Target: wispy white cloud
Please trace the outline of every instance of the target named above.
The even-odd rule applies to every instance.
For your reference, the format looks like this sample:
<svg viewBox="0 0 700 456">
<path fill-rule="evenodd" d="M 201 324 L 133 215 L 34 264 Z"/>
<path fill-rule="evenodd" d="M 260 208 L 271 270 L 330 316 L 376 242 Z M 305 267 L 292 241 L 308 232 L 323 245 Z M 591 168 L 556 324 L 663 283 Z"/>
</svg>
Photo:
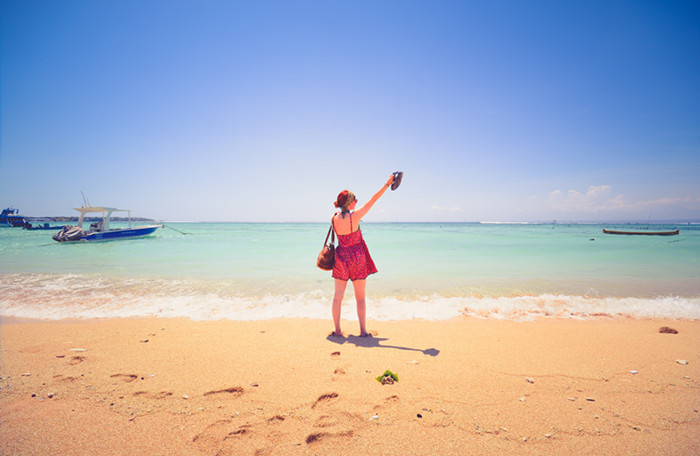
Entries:
<svg viewBox="0 0 700 456">
<path fill-rule="evenodd" d="M 630 201 L 624 194 L 613 195 L 611 185 L 599 185 L 597 186 L 589 186 L 588 190 L 584 193 L 572 189 L 565 193 L 559 189 L 550 193 L 545 203 L 548 208 L 570 212 L 579 212 L 594 213 L 620 211 L 625 212 L 635 212 L 659 207 L 679 205 L 690 208 L 700 209 L 700 196 L 670 197 L 663 197 L 651 200 Z"/>
<path fill-rule="evenodd" d="M 463 212 L 463 209 L 459 207 L 442 207 L 435 205 L 433 205 L 430 209 L 434 211 L 453 212 Z"/>
<path fill-rule="evenodd" d="M 700 209 L 700 196 L 688 196 L 684 197 L 676 197 L 674 198 L 664 197 L 653 200 L 647 201 L 640 201 L 636 203 L 640 208 L 649 207 L 660 206 L 679 205 L 683 205 L 692 208 Z"/>
</svg>

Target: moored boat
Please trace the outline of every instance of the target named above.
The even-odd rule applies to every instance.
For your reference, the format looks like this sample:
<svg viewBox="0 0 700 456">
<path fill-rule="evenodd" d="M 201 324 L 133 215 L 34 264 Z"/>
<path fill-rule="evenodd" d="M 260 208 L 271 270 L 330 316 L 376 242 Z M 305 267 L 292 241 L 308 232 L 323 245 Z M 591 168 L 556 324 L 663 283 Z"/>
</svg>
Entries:
<svg viewBox="0 0 700 456">
<path fill-rule="evenodd" d="M 144 237 L 152 234 L 163 225 L 158 224 L 139 226 L 131 226 L 131 219 L 130 210 L 107 207 L 88 206 L 74 209 L 81 213 L 76 226 L 67 225 L 57 233 L 53 235 L 53 239 L 58 242 L 97 241 L 103 241 L 123 239 L 130 239 Z M 129 215 L 127 228 L 110 228 L 111 217 L 113 212 L 127 212 Z M 101 219 L 91 224 L 89 230 L 83 230 L 83 222 L 86 215 L 92 213 L 98 213 L 102 214 Z"/>
<path fill-rule="evenodd" d="M 628 235 L 653 235 L 664 236 L 679 235 L 679 229 L 666 231 L 637 230 L 632 231 L 626 230 L 612 230 L 603 228 L 603 232 L 607 234 Z"/>
<path fill-rule="evenodd" d="M 11 207 L 2 210 L 0 214 L 0 226 L 9 227 L 23 227 L 26 223 L 25 217 L 19 214 L 19 210 Z"/>
<path fill-rule="evenodd" d="M 59 230 L 64 229 L 65 225 L 56 226 L 52 226 L 48 223 L 46 223 L 46 222 L 41 225 L 36 225 L 29 222 L 26 222 L 23 228 L 27 230 Z"/>
</svg>

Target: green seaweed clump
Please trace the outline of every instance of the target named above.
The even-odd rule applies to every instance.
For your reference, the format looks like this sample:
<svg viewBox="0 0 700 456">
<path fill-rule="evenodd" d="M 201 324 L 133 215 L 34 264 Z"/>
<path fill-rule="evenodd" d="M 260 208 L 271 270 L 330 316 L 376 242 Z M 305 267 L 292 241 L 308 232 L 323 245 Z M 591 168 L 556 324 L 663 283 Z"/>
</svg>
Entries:
<svg viewBox="0 0 700 456">
<path fill-rule="evenodd" d="M 398 374 L 395 373 L 389 370 L 386 370 L 383 374 L 377 377 L 376 378 L 377 381 L 383 384 L 392 384 L 399 381 Z"/>
</svg>

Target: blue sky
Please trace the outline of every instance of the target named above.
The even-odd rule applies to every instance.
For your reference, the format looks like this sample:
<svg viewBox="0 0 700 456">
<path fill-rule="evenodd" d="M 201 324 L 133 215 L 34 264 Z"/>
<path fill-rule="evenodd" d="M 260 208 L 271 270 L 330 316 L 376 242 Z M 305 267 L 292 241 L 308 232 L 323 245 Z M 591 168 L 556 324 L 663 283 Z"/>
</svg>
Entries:
<svg viewBox="0 0 700 456">
<path fill-rule="evenodd" d="M 68 215 L 82 200 L 81 189 L 93 204 L 131 208 L 132 214 L 165 220 L 232 221 L 326 221 L 332 213 L 337 192 L 349 187 L 363 202 L 397 169 L 406 172 L 401 188 L 385 195 L 365 221 L 499 221 L 700 219 L 700 3 L 677 1 L 172 1 L 4 1 L 0 2 L 0 80 L 1 86 L 0 205 L 19 207 L 25 215 Z"/>
</svg>

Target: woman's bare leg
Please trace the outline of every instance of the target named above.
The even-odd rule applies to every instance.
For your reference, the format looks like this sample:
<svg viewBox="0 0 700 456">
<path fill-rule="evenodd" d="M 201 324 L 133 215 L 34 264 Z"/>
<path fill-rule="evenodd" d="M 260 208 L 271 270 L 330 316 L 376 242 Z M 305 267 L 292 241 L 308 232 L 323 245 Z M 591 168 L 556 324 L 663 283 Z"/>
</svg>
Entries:
<svg viewBox="0 0 700 456">
<path fill-rule="evenodd" d="M 366 303 L 365 298 L 366 280 L 357 280 L 353 281 L 354 291 L 357 304 L 357 310 L 358 318 L 360 326 L 361 336 L 365 336 L 368 335 L 366 328 Z"/>
<path fill-rule="evenodd" d="M 342 302 L 347 285 L 347 281 L 335 279 L 335 290 L 332 307 L 332 312 L 335 329 L 333 333 L 337 336 L 342 336 L 342 332 L 340 327 L 341 309 Z"/>
</svg>

